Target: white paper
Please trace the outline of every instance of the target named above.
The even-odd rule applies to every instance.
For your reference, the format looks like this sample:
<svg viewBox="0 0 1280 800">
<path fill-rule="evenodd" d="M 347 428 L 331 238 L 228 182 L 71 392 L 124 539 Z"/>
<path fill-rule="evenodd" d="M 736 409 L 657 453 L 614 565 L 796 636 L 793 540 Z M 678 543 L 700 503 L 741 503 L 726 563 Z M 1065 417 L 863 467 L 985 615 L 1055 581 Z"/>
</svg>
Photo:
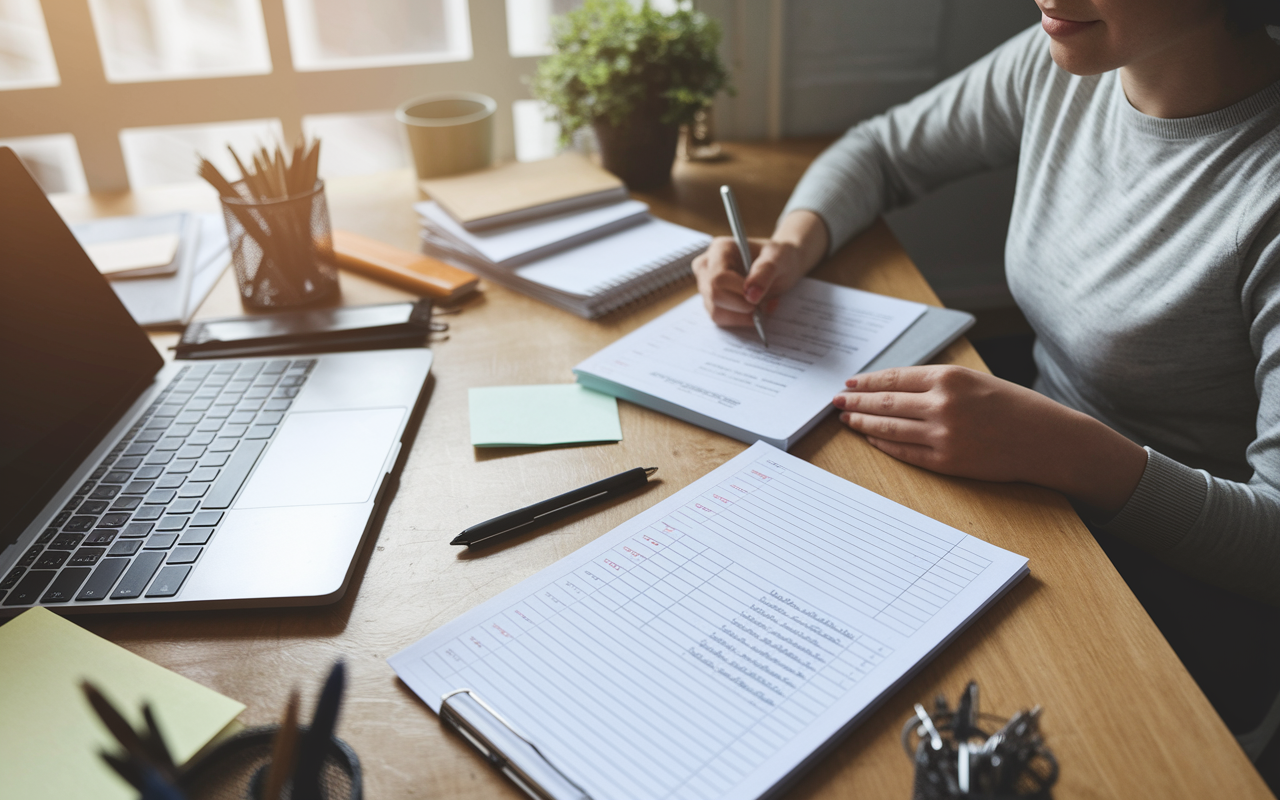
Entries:
<svg viewBox="0 0 1280 800">
<path fill-rule="evenodd" d="M 1026 573 L 1026 560 L 933 520 L 760 442 L 693 484 L 547 569 L 452 621 L 388 660 L 402 680 L 438 713 L 443 693 L 471 688 L 596 800 L 658 798 L 752 798 L 760 796 L 920 666 L 977 614 Z"/>
<path fill-rule="evenodd" d="M 622 202 L 569 212 L 535 220 L 482 231 L 468 231 L 434 201 L 421 202 L 413 206 L 427 225 L 434 228 L 495 264 L 512 265 L 528 254 L 541 252 L 558 245 L 571 246 L 588 238 L 640 222 L 647 216 L 648 206 L 634 199 Z"/>
<path fill-rule="evenodd" d="M 753 328 L 723 329 L 712 323 L 698 295 L 591 356 L 575 368 L 575 372 L 585 372 L 675 404 L 772 440 L 786 440 L 829 406 L 834 394 L 843 389 L 845 380 L 858 372 L 924 313 L 924 305 L 805 278 L 781 298 L 776 310 L 764 318 L 769 345 L 766 349 Z"/>
<path fill-rule="evenodd" d="M 181 240 L 179 232 L 174 232 L 121 240 L 85 245 L 84 249 L 100 272 L 104 274 L 122 273 L 138 270 L 148 270 L 171 265 Z"/>
</svg>

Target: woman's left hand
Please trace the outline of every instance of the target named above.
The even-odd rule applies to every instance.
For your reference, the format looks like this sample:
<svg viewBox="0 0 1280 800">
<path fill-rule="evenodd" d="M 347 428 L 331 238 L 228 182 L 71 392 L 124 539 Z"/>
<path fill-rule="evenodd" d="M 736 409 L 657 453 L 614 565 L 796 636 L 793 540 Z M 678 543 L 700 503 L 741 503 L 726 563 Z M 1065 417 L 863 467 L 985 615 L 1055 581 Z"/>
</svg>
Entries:
<svg viewBox="0 0 1280 800">
<path fill-rule="evenodd" d="M 846 381 L 846 391 L 835 396 L 834 405 L 843 411 L 839 418 L 852 429 L 864 434 L 871 445 L 902 461 L 946 474 L 992 481 L 1023 481 L 1058 489 L 1103 511 L 1117 512 L 1129 498 L 1145 470 L 1146 451 L 1097 420 L 1066 407 L 1034 391 L 974 370 L 953 366 L 924 366 L 889 369 L 857 376 Z"/>
</svg>

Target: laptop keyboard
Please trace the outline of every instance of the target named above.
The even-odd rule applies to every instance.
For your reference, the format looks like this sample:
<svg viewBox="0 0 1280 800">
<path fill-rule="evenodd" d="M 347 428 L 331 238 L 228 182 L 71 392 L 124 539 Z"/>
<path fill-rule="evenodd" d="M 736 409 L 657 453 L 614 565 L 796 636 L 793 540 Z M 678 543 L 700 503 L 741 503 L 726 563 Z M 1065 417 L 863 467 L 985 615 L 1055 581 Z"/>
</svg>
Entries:
<svg viewBox="0 0 1280 800">
<path fill-rule="evenodd" d="M 194 568 L 241 487 L 315 365 L 315 359 L 284 359 L 268 361 L 224 361 L 184 366 L 98 466 L 0 584 L 0 603 L 6 606 L 107 602 L 130 599 L 174 597 Z"/>
</svg>

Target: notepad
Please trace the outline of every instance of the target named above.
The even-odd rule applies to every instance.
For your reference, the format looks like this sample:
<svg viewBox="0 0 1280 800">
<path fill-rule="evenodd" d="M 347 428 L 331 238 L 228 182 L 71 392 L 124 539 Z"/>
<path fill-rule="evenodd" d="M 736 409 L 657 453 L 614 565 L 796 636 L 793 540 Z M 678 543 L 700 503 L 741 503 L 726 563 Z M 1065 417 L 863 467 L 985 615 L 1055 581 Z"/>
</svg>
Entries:
<svg viewBox="0 0 1280 800">
<path fill-rule="evenodd" d="M 444 625 L 388 661 L 402 680 L 438 714 L 443 694 L 468 687 L 538 748 L 550 763 L 597 800 L 757 798 L 793 780 L 825 748 L 836 743 L 1028 571 L 1026 559 L 942 524 L 761 442 L 672 496 L 539 573 Z"/>
<path fill-rule="evenodd" d="M 472 445 L 476 447 L 518 447 L 620 441 L 622 437 L 616 401 L 613 397 L 590 390 L 577 384 L 475 387 L 469 389 L 469 404 Z"/>
<path fill-rule="evenodd" d="M 137 728 L 142 729 L 141 702 L 149 700 L 175 760 L 182 765 L 233 721 L 246 706 L 138 656 L 40 607 L 23 613 L 0 628 L 0 780 L 0 795 L 27 800 L 64 800 L 83 797 L 98 800 L 128 800 L 138 795 L 97 756 L 99 748 L 117 752 L 119 747 L 91 710 L 78 685 L 89 678 Z"/>
<path fill-rule="evenodd" d="M 585 318 L 595 318 L 626 305 L 644 299 L 691 276 L 690 263 L 709 243 L 712 237 L 697 231 L 652 217 L 562 251 L 510 268 L 477 258 L 451 239 L 445 239 L 426 229 L 422 233 L 424 250 L 491 280 Z"/>
<path fill-rule="evenodd" d="M 753 328 L 724 329 L 712 323 L 698 295 L 595 354 L 573 369 L 581 384 L 675 416 L 750 443 L 760 438 L 786 450 L 831 411 L 833 394 L 843 390 L 845 380 L 860 371 L 925 313 L 924 305 L 805 278 L 781 298 L 775 310 L 764 318 L 770 345 L 766 348 Z"/>
<path fill-rule="evenodd" d="M 433 235 L 449 240 L 461 250 L 496 266 L 513 267 L 575 246 L 648 219 L 648 206 L 640 201 L 626 200 L 621 202 L 477 232 L 468 231 L 445 212 L 437 203 L 428 201 L 413 205 L 424 225 Z"/>
</svg>

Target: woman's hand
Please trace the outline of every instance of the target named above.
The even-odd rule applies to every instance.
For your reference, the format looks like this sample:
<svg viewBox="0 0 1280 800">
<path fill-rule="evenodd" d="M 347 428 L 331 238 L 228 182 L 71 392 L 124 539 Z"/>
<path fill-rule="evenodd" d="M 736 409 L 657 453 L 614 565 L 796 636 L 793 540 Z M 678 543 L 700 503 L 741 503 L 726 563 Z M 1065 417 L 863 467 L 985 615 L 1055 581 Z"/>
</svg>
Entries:
<svg viewBox="0 0 1280 800">
<path fill-rule="evenodd" d="M 1147 466 L 1145 450 L 1097 420 L 1055 402 L 1034 391 L 984 373 L 956 366 L 926 366 L 892 369 L 856 376 L 846 381 L 846 391 L 835 396 L 834 405 L 843 411 L 839 418 L 853 430 L 863 433 L 873 446 L 902 461 L 942 473 L 991 481 L 1023 481 L 1057 489 L 1103 513 L 1114 514 L 1126 504 Z"/>
<path fill-rule="evenodd" d="M 752 326 L 752 311 L 763 302 L 768 303 L 788 290 L 816 264 L 826 252 L 827 242 L 826 228 L 820 217 L 809 211 L 794 211 L 782 220 L 771 239 L 749 239 L 753 259 L 749 275 L 742 276 L 742 258 L 734 238 L 716 237 L 706 251 L 694 260 L 693 267 L 699 291 L 709 314 L 714 322 L 723 327 Z"/>
</svg>

